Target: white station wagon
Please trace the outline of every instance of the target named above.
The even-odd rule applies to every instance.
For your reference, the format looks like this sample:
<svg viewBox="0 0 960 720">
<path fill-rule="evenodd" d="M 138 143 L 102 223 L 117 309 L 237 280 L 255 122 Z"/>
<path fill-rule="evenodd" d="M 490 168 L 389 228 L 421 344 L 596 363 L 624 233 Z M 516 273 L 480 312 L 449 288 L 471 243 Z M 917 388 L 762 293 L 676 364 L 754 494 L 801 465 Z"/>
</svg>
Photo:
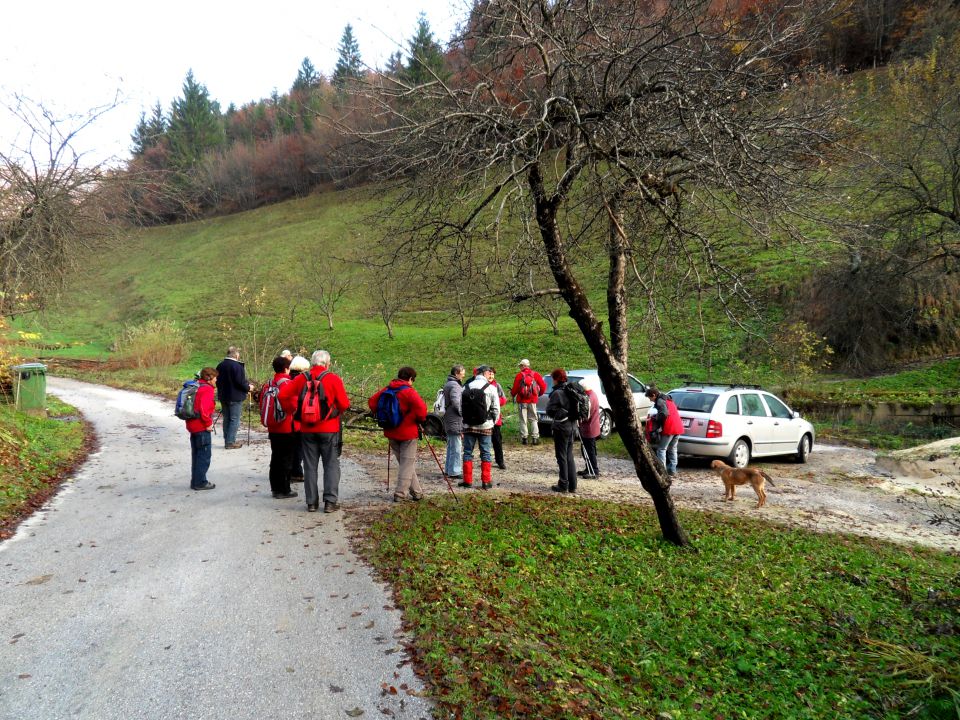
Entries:
<svg viewBox="0 0 960 720">
<path fill-rule="evenodd" d="M 745 467 L 752 457 L 793 455 L 798 462 L 805 463 L 814 446 L 815 434 L 813 426 L 774 395 L 755 386 L 729 385 L 688 385 L 674 390 L 669 393 L 677 407 L 684 424 L 684 433 L 679 439 L 678 452 L 687 455 L 728 459 L 730 464 L 739 468 Z"/>
</svg>

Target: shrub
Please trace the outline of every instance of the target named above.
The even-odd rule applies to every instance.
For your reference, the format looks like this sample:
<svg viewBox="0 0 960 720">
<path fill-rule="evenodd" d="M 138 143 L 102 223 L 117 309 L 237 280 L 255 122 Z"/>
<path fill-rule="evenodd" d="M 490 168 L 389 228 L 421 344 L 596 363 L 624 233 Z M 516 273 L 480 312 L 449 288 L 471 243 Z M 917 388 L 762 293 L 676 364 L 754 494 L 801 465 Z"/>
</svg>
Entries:
<svg viewBox="0 0 960 720">
<path fill-rule="evenodd" d="M 123 367 L 144 368 L 175 365 L 183 361 L 189 356 L 189 350 L 184 331 L 172 320 L 160 318 L 147 321 L 139 325 L 127 327 L 115 343 L 119 365 Z"/>
</svg>

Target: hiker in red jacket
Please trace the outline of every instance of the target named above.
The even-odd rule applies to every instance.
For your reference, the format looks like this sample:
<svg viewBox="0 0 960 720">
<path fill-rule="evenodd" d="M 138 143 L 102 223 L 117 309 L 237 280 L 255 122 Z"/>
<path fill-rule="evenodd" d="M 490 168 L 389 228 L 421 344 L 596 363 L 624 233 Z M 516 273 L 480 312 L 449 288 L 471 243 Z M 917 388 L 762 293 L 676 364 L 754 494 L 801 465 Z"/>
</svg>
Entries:
<svg viewBox="0 0 960 720">
<path fill-rule="evenodd" d="M 341 415 L 349 406 L 349 401 L 341 378 L 327 369 L 330 364 L 330 353 L 324 350 L 317 350 L 312 354 L 310 371 L 302 374 L 280 388 L 279 397 L 284 410 L 292 414 L 296 412 L 300 419 L 304 474 L 305 497 L 308 512 L 316 512 L 319 507 L 318 473 L 321 461 L 323 468 L 323 496 L 325 513 L 331 513 L 339 509 L 339 495 L 341 435 Z M 308 416 L 315 409 L 311 399 L 317 399 L 318 418 L 314 419 Z"/>
<path fill-rule="evenodd" d="M 537 403 L 539 396 L 546 393 L 546 383 L 541 375 L 531 369 L 529 360 L 525 358 L 519 362 L 520 370 L 515 377 L 511 391 L 511 395 L 517 404 L 519 411 L 521 441 L 524 445 L 528 443 L 528 434 L 530 435 L 532 444 L 539 444 L 539 431 L 537 413 Z"/>
<path fill-rule="evenodd" d="M 647 398 L 653 401 L 653 405 L 657 410 L 657 414 L 652 418 L 651 443 L 654 447 L 660 463 L 664 465 L 668 476 L 675 476 L 677 472 L 678 461 L 677 450 L 679 437 L 684 434 L 683 423 L 676 406 L 671 398 L 659 391 L 656 386 L 651 384 L 647 386 L 645 394 Z"/>
<path fill-rule="evenodd" d="M 186 430 L 190 433 L 191 453 L 191 490 L 207 490 L 215 488 L 215 484 L 208 482 L 206 475 L 211 462 L 212 452 L 211 434 L 216 403 L 215 396 L 216 379 L 219 374 L 215 368 L 205 367 L 199 373 L 199 384 L 193 406 L 199 417 L 186 421 Z"/>
<path fill-rule="evenodd" d="M 273 499 L 295 498 L 299 495 L 290 489 L 291 475 L 295 451 L 292 413 L 285 413 L 283 419 L 276 422 L 271 408 L 266 408 L 267 417 L 260 417 L 267 429 L 271 447 L 271 456 L 269 470 L 269 478 Z M 280 356 L 274 358 L 272 365 L 275 374 L 268 386 L 262 389 L 262 393 L 272 386 L 279 389 L 285 384 L 290 382 L 289 367 L 291 359 Z M 265 411 L 261 403 L 261 412 Z"/>
<path fill-rule="evenodd" d="M 384 426 L 384 436 L 388 438 L 390 450 L 396 458 L 399 467 L 398 482 L 394 492 L 394 502 L 400 502 L 406 500 L 409 493 L 410 500 L 417 501 L 422 499 L 423 493 L 416 471 L 417 447 L 420 426 L 427 418 L 427 406 L 413 386 L 417 374 L 414 368 L 406 366 L 399 369 L 397 376 L 386 388 L 382 389 L 369 398 L 368 405 L 373 414 L 378 415 L 378 403 L 385 390 L 395 392 L 401 420 L 395 427 Z"/>
</svg>

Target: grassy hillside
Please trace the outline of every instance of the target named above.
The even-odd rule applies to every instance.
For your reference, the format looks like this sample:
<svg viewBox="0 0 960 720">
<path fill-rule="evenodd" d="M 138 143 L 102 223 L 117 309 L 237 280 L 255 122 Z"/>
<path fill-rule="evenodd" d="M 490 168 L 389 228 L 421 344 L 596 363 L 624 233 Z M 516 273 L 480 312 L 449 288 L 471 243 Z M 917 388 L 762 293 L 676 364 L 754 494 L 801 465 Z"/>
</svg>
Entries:
<svg viewBox="0 0 960 720">
<path fill-rule="evenodd" d="M 110 349 L 125 327 L 158 317 L 173 320 L 185 329 L 193 355 L 171 373 L 173 377 L 219 359 L 228 344 L 240 344 L 258 375 L 265 375 L 265 362 L 254 357 L 254 347 L 269 346 L 264 358 L 283 345 L 308 352 L 320 346 L 329 349 L 338 365 L 356 386 L 392 377 L 398 365 L 412 364 L 420 371 L 422 393 L 430 396 L 454 362 L 495 364 L 504 380 L 511 378 L 519 358 L 529 357 L 539 370 L 595 364 L 572 320 L 562 316 L 557 337 L 546 320 L 533 316 L 518 318 L 502 305 L 483 307 L 464 339 L 453 315 L 428 303 L 416 303 L 396 321 L 396 339 L 389 339 L 382 322 L 368 304 L 366 282 L 361 278 L 337 310 L 333 331 L 310 295 L 310 278 L 300 266 L 305 257 L 349 257 L 355 248 L 377 242 L 378 230 L 370 225 L 371 201 L 355 191 L 317 195 L 235 215 L 181 225 L 130 231 L 115 249 L 93 258 L 72 278 L 58 308 L 44 317 L 20 320 L 17 329 L 37 334 L 35 353 L 110 360 Z M 672 329 L 676 336 L 665 343 L 660 335 L 654 347 L 641 329 L 634 331 L 630 369 L 642 379 L 669 382 L 681 374 L 707 377 L 698 335 L 679 324 Z M 709 361 L 716 377 L 739 351 L 734 335 L 722 324 L 717 327 Z M 151 376 L 151 372 L 114 370 L 119 377 Z"/>
</svg>

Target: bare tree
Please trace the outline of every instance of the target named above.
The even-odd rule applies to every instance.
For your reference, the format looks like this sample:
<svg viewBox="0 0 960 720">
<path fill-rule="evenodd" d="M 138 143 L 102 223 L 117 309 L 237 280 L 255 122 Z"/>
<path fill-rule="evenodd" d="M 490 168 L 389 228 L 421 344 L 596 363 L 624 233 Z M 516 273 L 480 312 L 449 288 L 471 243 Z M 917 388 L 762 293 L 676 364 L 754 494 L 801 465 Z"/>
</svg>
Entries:
<svg viewBox="0 0 960 720">
<path fill-rule="evenodd" d="M 12 102 L 1 107 L 11 115 L 20 130 L 8 148 L 0 148 L 0 314 L 10 316 L 29 311 L 42 310 L 59 291 L 66 273 L 73 267 L 83 252 L 110 237 L 112 228 L 104 214 L 95 192 L 105 180 L 100 164 L 89 164 L 71 145 L 79 134 L 115 105 L 95 108 L 80 116 L 60 118 L 44 106 L 18 95 Z"/>
<path fill-rule="evenodd" d="M 831 160 L 823 154 L 834 127 L 830 107 L 808 105 L 782 68 L 787 56 L 803 48 L 813 16 L 812 3 L 776 2 L 743 16 L 715 14 L 707 0 L 596 2 L 588 0 L 485 0 L 476 3 L 458 44 L 454 78 L 409 88 L 383 81 L 376 96 L 389 127 L 367 135 L 381 177 L 399 179 L 404 189 L 393 208 L 392 238 L 400 252 L 415 253 L 426 244 L 438 248 L 469 227 L 498 225 L 537 237 L 556 284 L 597 363 L 618 429 L 644 488 L 651 495 L 665 539 L 682 546 L 690 542 L 678 520 L 669 490 L 671 481 L 644 440 L 628 382 L 630 312 L 629 277 L 634 275 L 640 309 L 655 313 L 671 282 L 688 287 L 692 298 L 710 296 L 736 321 L 753 303 L 742 268 L 754 252 L 753 237 L 772 244 L 794 237 L 787 222 L 773 235 L 773 224 L 807 186 L 810 169 Z M 607 257 L 606 283 L 591 285 L 598 257 Z M 607 306 L 605 323 L 593 303 L 602 291 Z"/>
<path fill-rule="evenodd" d="M 337 307 L 353 287 L 354 279 L 346 263 L 336 258 L 329 257 L 319 258 L 312 255 L 300 259 L 303 272 L 303 294 L 315 302 L 326 316 L 329 330 L 334 330 L 334 315 Z"/>
<path fill-rule="evenodd" d="M 378 314 L 385 326 L 389 339 L 394 339 L 394 322 L 398 314 L 407 307 L 416 294 L 415 289 L 419 280 L 418 265 L 409 258 L 401 256 L 379 257 L 371 256 L 361 262 L 367 277 L 366 287 L 371 308 Z"/>
</svg>

